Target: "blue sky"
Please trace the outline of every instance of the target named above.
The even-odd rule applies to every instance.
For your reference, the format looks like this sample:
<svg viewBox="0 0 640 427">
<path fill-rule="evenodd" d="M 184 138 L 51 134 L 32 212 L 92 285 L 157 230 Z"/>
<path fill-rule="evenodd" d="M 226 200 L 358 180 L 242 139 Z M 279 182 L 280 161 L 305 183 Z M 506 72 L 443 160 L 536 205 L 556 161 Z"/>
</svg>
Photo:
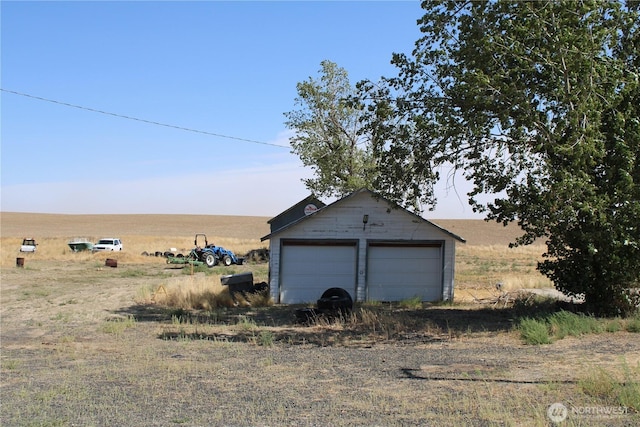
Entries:
<svg viewBox="0 0 640 427">
<path fill-rule="evenodd" d="M 359 2 L 324 1 L 236 2 L 201 1 L 197 2 L 57 2 L 1 1 L 1 127 L 1 211 L 60 213 L 123 213 L 216 214 L 274 216 L 310 194 L 300 180 L 312 174 L 289 149 L 283 113 L 295 109 L 296 83 L 318 75 L 321 60 L 329 59 L 348 71 L 351 82 L 395 74 L 390 62 L 392 52 L 410 53 L 420 35 L 416 22 L 421 15 L 419 1 Z M 474 217 L 464 201 L 465 186 L 458 186 L 458 194 L 447 190 L 440 184 L 438 210 L 424 214 L 430 218 L 457 218 Z M 9 92 L 13 91 L 59 102 L 54 103 Z M 154 125 L 149 121 L 176 127 Z M 115 114 L 100 114 L 91 109 Z"/>
</svg>

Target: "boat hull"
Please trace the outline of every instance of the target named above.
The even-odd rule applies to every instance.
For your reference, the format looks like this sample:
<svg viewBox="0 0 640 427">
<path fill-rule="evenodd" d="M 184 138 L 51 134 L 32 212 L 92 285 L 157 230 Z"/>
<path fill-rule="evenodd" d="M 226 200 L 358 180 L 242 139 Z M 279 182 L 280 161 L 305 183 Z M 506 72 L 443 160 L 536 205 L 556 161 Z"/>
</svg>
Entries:
<svg viewBox="0 0 640 427">
<path fill-rule="evenodd" d="M 92 250 L 93 246 L 93 244 L 89 242 L 69 242 L 68 245 L 73 252 L 90 251 Z"/>
</svg>

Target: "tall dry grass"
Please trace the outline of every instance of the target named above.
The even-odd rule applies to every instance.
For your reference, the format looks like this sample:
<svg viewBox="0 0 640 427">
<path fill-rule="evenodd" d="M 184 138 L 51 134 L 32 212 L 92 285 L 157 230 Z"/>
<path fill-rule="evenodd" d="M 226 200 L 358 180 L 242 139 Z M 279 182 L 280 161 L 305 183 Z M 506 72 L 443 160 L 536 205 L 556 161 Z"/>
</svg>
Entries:
<svg viewBox="0 0 640 427">
<path fill-rule="evenodd" d="M 203 273 L 196 274 L 187 276 L 170 278 L 164 283 L 154 289 L 145 288 L 138 293 L 138 302 L 145 303 L 155 303 L 164 306 L 180 309 L 186 309 L 211 310 L 218 307 L 232 307 L 234 303 L 226 287 L 222 286 L 220 280 L 220 275 L 213 274 L 208 276 Z"/>
<path fill-rule="evenodd" d="M 262 295 L 248 295 L 244 297 L 237 294 L 235 300 L 231 297 L 228 287 L 221 284 L 221 277 L 225 274 L 207 274 L 198 272 L 194 274 L 169 278 L 159 286 L 151 288 L 147 287 L 139 289 L 136 300 L 140 303 L 151 303 L 176 309 L 209 311 L 220 307 L 247 306 L 268 306 L 274 304 L 268 294 Z"/>
<path fill-rule="evenodd" d="M 512 290 L 526 288 L 537 288 L 552 287 L 551 282 L 536 270 L 537 263 L 542 260 L 542 254 L 545 248 L 539 245 L 513 248 L 493 245 L 483 246 L 469 246 L 461 245 L 457 247 L 455 271 L 455 282 L 457 288 L 495 288 L 499 282 L 502 290 Z"/>
</svg>

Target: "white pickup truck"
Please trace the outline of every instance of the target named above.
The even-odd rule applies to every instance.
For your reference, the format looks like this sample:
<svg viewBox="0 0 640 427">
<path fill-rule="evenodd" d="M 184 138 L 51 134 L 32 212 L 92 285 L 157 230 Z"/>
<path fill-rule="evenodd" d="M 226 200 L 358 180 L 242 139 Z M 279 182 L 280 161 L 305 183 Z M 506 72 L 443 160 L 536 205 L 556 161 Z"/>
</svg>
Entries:
<svg viewBox="0 0 640 427">
<path fill-rule="evenodd" d="M 36 248 L 37 246 L 36 241 L 32 238 L 24 238 L 20 249 L 20 252 L 36 252 Z"/>
<path fill-rule="evenodd" d="M 93 245 L 92 252 L 108 251 L 122 251 L 123 247 L 121 240 L 117 238 L 101 238 L 97 243 Z"/>
</svg>

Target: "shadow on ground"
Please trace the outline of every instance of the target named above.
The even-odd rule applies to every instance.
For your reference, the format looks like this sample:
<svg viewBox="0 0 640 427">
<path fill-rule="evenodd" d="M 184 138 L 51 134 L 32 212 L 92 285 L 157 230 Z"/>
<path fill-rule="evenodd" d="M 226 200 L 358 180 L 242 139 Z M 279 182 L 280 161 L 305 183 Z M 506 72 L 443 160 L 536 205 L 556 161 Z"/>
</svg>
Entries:
<svg viewBox="0 0 640 427">
<path fill-rule="evenodd" d="M 157 338 L 165 340 L 206 340 L 230 342 L 250 342 L 262 345 L 270 345 L 277 342 L 289 344 L 309 344 L 323 346 L 342 345 L 369 346 L 376 342 L 417 343 L 427 343 L 446 340 L 468 334 L 482 332 L 496 333 L 510 331 L 522 313 L 512 307 L 501 308 L 472 306 L 467 307 L 428 305 L 422 308 L 406 309 L 394 304 L 383 304 L 372 306 L 356 304 L 352 313 L 346 316 L 328 317 L 321 316 L 307 324 L 297 322 L 296 311 L 304 307 L 299 305 L 278 305 L 267 307 L 245 307 L 219 308 L 208 311 L 185 310 L 150 304 L 138 304 L 113 312 L 119 316 L 131 316 L 139 322 L 154 322 L 165 326 Z"/>
<path fill-rule="evenodd" d="M 552 380 L 534 380 L 503 378 L 492 378 L 488 375 L 491 373 L 484 370 L 477 370 L 470 373 L 466 372 L 459 375 L 426 375 L 419 369 L 401 368 L 401 378 L 416 380 L 439 381 L 451 381 L 470 382 L 493 383 L 518 384 L 574 384 L 578 381 L 569 379 L 565 380 L 554 379 Z"/>
</svg>

